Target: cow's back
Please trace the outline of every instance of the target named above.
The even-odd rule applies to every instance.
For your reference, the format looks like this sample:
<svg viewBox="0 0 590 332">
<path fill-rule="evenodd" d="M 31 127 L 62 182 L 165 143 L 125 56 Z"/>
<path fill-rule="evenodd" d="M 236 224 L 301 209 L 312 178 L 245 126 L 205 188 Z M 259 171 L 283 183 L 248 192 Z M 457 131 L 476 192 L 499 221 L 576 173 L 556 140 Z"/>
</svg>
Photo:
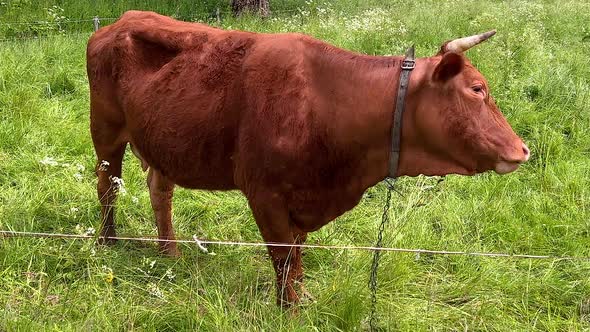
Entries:
<svg viewBox="0 0 590 332">
<path fill-rule="evenodd" d="M 152 13 L 138 12 L 128 12 L 116 23 L 100 30 L 89 41 L 87 59 L 91 93 L 92 112 L 92 119 L 124 122 L 123 139 L 129 141 L 149 166 L 158 169 L 182 186 L 212 189 L 233 188 L 232 164 L 229 158 L 233 152 L 236 133 L 236 116 L 227 112 L 231 87 L 236 65 L 249 42 L 247 38 L 233 36 L 221 30 L 198 24 L 185 23 Z"/>
<path fill-rule="evenodd" d="M 108 117 L 111 121 L 124 121 L 124 137 L 150 166 L 161 171 L 179 185 L 191 188 L 212 189 L 235 189 L 236 176 L 247 182 L 247 176 L 257 177 L 254 166 L 271 167 L 288 162 L 288 157 L 297 154 L 305 140 L 309 111 L 306 102 L 303 63 L 300 52 L 293 51 L 298 37 L 294 35 L 257 34 L 237 31 L 225 31 L 200 24 L 180 22 L 153 13 L 128 12 L 117 22 L 98 31 L 91 39 L 88 46 L 88 73 L 91 86 L 91 103 L 98 106 L 92 109 L 92 117 Z M 297 130 L 279 133 L 282 127 L 294 121 L 298 124 Z M 251 160 L 247 157 L 265 155 L 268 160 Z M 237 163 L 242 163 L 241 172 L 235 173 Z"/>
</svg>

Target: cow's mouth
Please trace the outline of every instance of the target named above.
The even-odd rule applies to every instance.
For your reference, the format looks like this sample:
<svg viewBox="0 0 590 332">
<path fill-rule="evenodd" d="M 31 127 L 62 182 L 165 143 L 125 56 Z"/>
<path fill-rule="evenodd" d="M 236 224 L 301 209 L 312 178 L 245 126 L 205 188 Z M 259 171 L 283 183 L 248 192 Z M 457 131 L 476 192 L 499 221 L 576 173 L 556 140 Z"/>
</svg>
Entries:
<svg viewBox="0 0 590 332">
<path fill-rule="evenodd" d="M 522 147 L 522 154 L 516 158 L 510 159 L 501 160 L 496 163 L 494 169 L 496 173 L 501 174 L 506 174 L 517 170 L 520 165 L 525 162 L 529 160 L 530 156 L 530 151 L 527 146 L 523 142 Z"/>
<path fill-rule="evenodd" d="M 521 164 L 521 162 L 513 162 L 501 161 L 495 164 L 494 171 L 499 174 L 506 174 L 514 171 L 518 169 L 518 168 Z"/>
</svg>

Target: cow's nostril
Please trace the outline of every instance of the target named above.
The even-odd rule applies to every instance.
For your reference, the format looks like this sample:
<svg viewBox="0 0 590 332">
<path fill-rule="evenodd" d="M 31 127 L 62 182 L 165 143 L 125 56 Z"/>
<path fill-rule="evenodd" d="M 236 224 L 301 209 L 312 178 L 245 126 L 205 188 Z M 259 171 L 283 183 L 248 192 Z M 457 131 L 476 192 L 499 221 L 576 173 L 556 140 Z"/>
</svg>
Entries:
<svg viewBox="0 0 590 332">
<path fill-rule="evenodd" d="M 523 143 L 522 146 L 523 151 L 524 155 L 524 161 L 528 161 L 530 157 L 530 151 L 528 147 Z"/>
</svg>

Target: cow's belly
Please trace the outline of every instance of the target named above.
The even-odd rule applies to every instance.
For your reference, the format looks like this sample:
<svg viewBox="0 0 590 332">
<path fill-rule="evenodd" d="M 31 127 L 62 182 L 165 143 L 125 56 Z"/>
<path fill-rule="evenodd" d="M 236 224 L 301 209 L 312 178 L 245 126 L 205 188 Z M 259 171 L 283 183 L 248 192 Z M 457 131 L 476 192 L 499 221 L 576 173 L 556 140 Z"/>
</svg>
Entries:
<svg viewBox="0 0 590 332">
<path fill-rule="evenodd" d="M 165 176 L 176 184 L 182 187 L 194 189 L 219 190 L 229 190 L 235 188 L 234 179 L 234 164 L 232 159 L 233 151 L 233 139 L 226 138 L 218 132 L 209 134 L 203 129 L 200 134 L 190 134 L 177 131 L 173 134 L 169 132 L 155 134 L 151 130 L 147 136 L 146 131 L 136 132 L 132 137 L 131 143 L 136 151 L 149 167 L 157 169 Z"/>
<path fill-rule="evenodd" d="M 192 170 L 187 172 L 181 172 L 169 171 L 168 173 L 164 172 L 174 183 L 182 187 L 192 189 L 217 190 L 227 190 L 236 189 L 233 179 L 233 173 L 230 171 L 220 172 L 221 167 L 216 167 L 216 165 L 208 165 L 205 167 L 200 167 L 197 171 Z"/>
<path fill-rule="evenodd" d="M 301 230 L 308 232 L 316 231 L 323 226 L 356 206 L 360 201 L 363 194 L 363 190 L 355 190 L 350 192 L 346 192 L 340 189 L 326 190 L 321 191 L 315 190 L 293 192 L 289 200 L 289 209 L 292 220 Z"/>
</svg>

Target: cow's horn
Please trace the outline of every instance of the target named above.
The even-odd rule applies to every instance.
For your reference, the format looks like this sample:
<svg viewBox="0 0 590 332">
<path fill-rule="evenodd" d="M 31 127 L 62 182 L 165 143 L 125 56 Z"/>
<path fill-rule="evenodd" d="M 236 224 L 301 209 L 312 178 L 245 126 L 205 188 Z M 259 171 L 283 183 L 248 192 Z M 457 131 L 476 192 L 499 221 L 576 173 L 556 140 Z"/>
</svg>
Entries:
<svg viewBox="0 0 590 332">
<path fill-rule="evenodd" d="M 486 40 L 495 34 L 497 30 L 493 30 L 477 35 L 456 39 L 451 41 L 446 44 L 445 49 L 446 52 L 450 52 L 459 53 L 464 52 L 474 46 Z"/>
</svg>

